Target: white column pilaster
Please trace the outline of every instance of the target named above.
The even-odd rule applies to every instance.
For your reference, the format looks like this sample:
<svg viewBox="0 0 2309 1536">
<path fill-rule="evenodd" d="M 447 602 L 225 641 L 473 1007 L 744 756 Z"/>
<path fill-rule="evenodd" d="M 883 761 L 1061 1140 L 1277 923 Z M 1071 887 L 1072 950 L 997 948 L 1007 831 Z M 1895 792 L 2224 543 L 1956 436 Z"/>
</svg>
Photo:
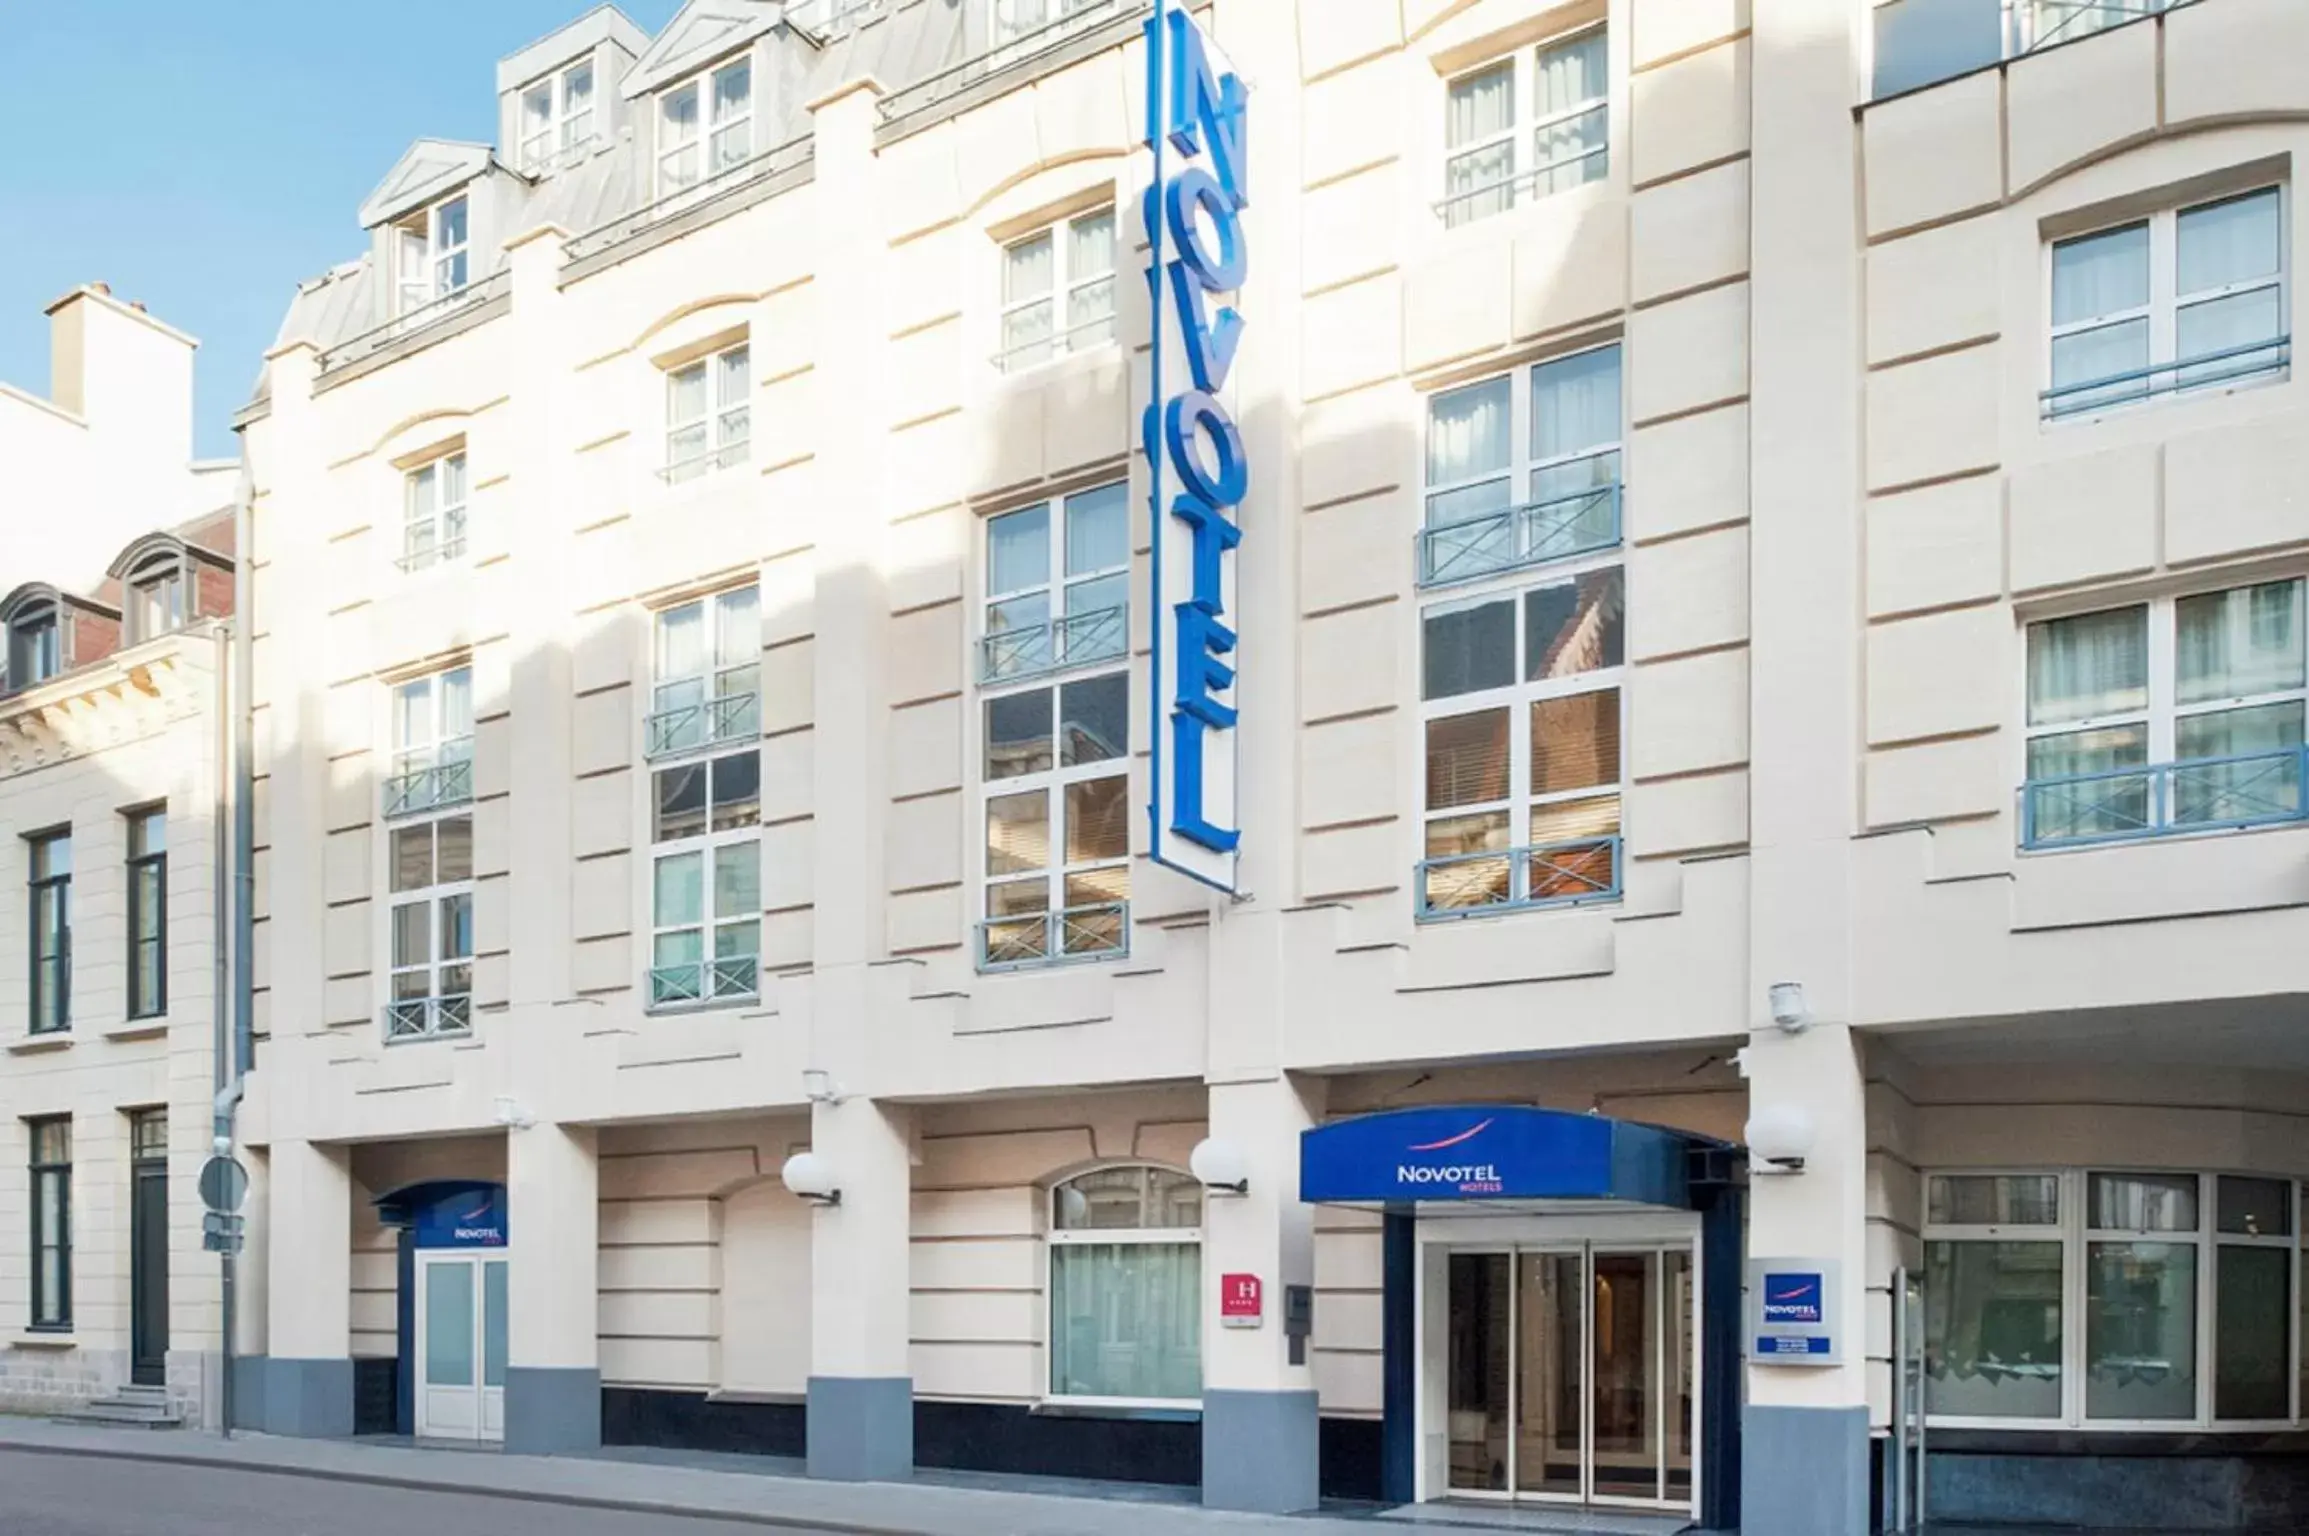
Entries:
<svg viewBox="0 0 2309 1536">
<path fill-rule="evenodd" d="M 598 1367 L 599 1209 L 597 1138 L 592 1127 L 539 1124 L 508 1132 L 508 1366 L 505 1384 L 505 1440 L 508 1451 L 548 1454 L 596 1449 L 600 1442 L 600 1376 Z"/>
</svg>

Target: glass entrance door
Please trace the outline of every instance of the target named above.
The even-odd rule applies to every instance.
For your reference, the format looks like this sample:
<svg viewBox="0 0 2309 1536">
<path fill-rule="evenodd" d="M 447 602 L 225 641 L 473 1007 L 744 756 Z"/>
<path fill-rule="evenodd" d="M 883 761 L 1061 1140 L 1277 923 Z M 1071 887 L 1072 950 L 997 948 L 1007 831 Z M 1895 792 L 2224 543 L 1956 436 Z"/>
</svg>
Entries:
<svg viewBox="0 0 2309 1536">
<path fill-rule="evenodd" d="M 417 1398 L 413 1426 L 418 1437 L 501 1441 L 503 1434 L 503 1392 L 507 1353 L 507 1260 L 461 1253 L 419 1253 L 416 1263 Z"/>
<path fill-rule="evenodd" d="M 1689 1507 L 1693 1500 L 1697 1351 L 1697 1297 L 1691 1250 L 1683 1245 L 1589 1243 L 1493 1252 L 1453 1252 L 1449 1257 L 1448 1421 L 1450 1493 L 1561 1501 Z"/>
</svg>

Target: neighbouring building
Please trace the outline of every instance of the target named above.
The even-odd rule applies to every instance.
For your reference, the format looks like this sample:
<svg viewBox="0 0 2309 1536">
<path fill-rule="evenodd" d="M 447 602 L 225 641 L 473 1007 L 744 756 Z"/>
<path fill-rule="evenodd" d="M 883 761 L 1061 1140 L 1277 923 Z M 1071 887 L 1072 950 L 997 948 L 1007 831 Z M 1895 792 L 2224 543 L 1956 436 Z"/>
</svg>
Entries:
<svg viewBox="0 0 2309 1536">
<path fill-rule="evenodd" d="M 1215 0 L 1173 29 L 1133 0 L 693 0 L 654 38 L 603 6 L 497 65 L 498 144 L 417 141 L 361 207 L 362 253 L 299 288 L 241 425 L 252 487 L 258 1047 L 242 1126 L 258 1191 L 241 1375 L 250 1421 L 284 1434 L 395 1431 L 563 1451 L 610 1441 L 802 1453 L 819 1476 L 898 1477 L 919 1465 L 1197 1482 L 1214 1505 L 1299 1509 L 1319 1495 L 1640 1505 L 1788 1536 L 1899 1522 L 1921 1413 L 1938 1516 L 2062 1521 L 2085 1509 L 2226 1528 L 2308 1505 L 2303 1179 L 2309 1178 L 2309 755 L 2309 407 L 2291 370 L 2294 154 L 2309 148 L 2309 9 L 2289 0 L 2152 5 L 1835 0 Z"/>
<path fill-rule="evenodd" d="M 229 898 L 219 841 L 228 786 L 227 630 L 234 607 L 235 464 L 191 461 L 193 340 L 90 285 L 51 306 L 53 377 L 49 399 L 0 386 L 0 431 L 17 493 L 0 512 L 0 754 L 0 933 L 0 1225 L 0 1409 L 75 1413 L 109 1401 L 125 1416 L 221 1423 L 222 1336 L 218 1261 L 203 1252 L 195 1177 L 210 1149 L 219 1019 L 226 994 L 219 926 Z"/>
</svg>

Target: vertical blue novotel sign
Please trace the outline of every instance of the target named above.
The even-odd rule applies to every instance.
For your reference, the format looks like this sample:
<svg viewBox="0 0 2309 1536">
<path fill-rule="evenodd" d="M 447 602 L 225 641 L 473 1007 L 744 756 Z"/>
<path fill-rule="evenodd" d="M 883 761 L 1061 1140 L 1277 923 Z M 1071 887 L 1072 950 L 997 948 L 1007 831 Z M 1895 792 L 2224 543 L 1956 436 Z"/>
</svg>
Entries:
<svg viewBox="0 0 2309 1536">
<path fill-rule="evenodd" d="M 1229 299 L 1242 290 L 1249 269 L 1242 215 L 1248 201 L 1245 88 L 1193 17 L 1169 0 L 1159 0 L 1146 28 L 1148 65 L 1146 140 L 1152 152 L 1152 178 L 1143 205 L 1151 299 L 1150 403 L 1142 423 L 1142 448 L 1149 462 L 1152 608 L 1151 852 L 1156 860 L 1221 890 L 1234 891 L 1240 827 L 1237 811 L 1237 553 L 1250 466 L 1230 406 L 1230 379 L 1246 326 Z"/>
</svg>

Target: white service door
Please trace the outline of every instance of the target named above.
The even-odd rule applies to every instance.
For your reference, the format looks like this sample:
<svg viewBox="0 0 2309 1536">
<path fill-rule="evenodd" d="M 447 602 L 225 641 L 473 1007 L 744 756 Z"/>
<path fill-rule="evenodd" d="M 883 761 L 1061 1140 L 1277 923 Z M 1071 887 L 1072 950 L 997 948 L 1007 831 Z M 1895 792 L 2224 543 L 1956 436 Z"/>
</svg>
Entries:
<svg viewBox="0 0 2309 1536">
<path fill-rule="evenodd" d="M 415 1433 L 422 1438 L 501 1440 L 503 1435 L 503 1386 L 506 1357 L 506 1260 L 463 1253 L 421 1253 L 416 1256 L 417 1338 Z"/>
</svg>

